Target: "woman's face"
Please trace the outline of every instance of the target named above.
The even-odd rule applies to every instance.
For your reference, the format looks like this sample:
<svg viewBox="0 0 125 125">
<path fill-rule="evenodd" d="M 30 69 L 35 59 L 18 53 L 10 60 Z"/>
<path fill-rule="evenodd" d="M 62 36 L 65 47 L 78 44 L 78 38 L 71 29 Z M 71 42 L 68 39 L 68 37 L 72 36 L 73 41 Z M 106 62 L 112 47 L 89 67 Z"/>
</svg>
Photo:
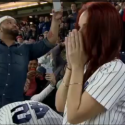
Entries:
<svg viewBox="0 0 125 125">
<path fill-rule="evenodd" d="M 38 65 L 38 62 L 35 60 L 33 60 L 29 62 L 28 68 L 29 72 L 31 69 L 35 69 L 35 71 Z"/>
<path fill-rule="evenodd" d="M 79 31 L 82 31 L 83 33 L 84 29 L 84 28 L 87 23 L 88 16 L 88 12 L 86 11 L 84 11 L 81 15 L 79 19 L 79 24 L 78 22 L 80 29 L 79 27 Z"/>
<path fill-rule="evenodd" d="M 47 17 L 45 17 L 45 22 L 49 22 L 49 18 Z"/>
</svg>

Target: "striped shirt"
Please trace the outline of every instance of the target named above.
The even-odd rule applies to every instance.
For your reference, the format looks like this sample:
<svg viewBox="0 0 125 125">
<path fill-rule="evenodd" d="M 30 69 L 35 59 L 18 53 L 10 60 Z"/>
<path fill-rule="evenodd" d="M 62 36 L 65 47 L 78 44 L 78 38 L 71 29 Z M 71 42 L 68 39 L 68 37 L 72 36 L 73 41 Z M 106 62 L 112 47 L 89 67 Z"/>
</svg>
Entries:
<svg viewBox="0 0 125 125">
<path fill-rule="evenodd" d="M 24 101 L 22 102 L 17 102 L 10 104 L 9 104 L 5 106 L 0 109 L 0 124 L 3 125 L 10 125 L 8 124 L 15 125 L 15 124 L 22 125 L 61 125 L 63 120 L 63 118 L 58 114 L 54 111 L 48 106 L 44 104 L 34 101 Z"/>
<path fill-rule="evenodd" d="M 104 113 L 98 114 L 97 116 L 87 120 L 77 125 L 116 125 L 121 125 L 125 124 L 125 64 L 120 60 L 117 59 L 115 60 L 105 64 L 97 69 L 91 76 L 87 81 L 84 86 L 86 92 L 87 92 L 98 102 L 107 109 Z M 63 120 L 63 124 L 71 124 L 67 122 L 67 106 L 65 106 L 64 116 Z"/>
</svg>

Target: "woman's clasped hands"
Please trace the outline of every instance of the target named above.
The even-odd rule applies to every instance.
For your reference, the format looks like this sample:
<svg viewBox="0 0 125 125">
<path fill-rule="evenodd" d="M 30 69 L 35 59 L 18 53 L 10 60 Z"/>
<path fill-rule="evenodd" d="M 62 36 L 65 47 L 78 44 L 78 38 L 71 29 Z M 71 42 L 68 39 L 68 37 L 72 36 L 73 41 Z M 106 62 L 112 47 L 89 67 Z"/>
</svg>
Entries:
<svg viewBox="0 0 125 125">
<path fill-rule="evenodd" d="M 81 32 L 76 30 L 76 29 L 74 30 L 73 31 L 69 33 L 68 37 L 65 38 L 66 53 L 67 63 L 68 68 L 73 69 L 84 68 L 84 66 L 87 60 L 87 57 L 84 50 L 83 36 Z"/>
</svg>

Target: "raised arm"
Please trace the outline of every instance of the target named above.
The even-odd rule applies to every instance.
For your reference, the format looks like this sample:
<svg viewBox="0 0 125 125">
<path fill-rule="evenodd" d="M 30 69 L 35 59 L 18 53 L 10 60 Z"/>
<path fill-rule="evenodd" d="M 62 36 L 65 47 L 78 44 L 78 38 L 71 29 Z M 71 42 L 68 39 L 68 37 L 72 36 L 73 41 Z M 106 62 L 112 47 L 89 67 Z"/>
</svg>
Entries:
<svg viewBox="0 0 125 125">
<path fill-rule="evenodd" d="M 55 45 L 57 38 L 58 40 L 59 26 L 59 20 L 62 16 L 62 11 L 60 12 L 54 12 L 52 19 L 51 27 L 47 37 L 47 39 L 45 39 L 42 41 L 37 42 L 33 44 L 26 44 L 27 47 L 28 45 L 29 52 L 29 56 L 30 60 L 32 60 L 38 58 L 42 56 L 51 50 Z"/>
<path fill-rule="evenodd" d="M 55 44 L 58 38 L 59 30 L 59 20 L 62 16 L 63 12 L 62 14 L 62 10 L 61 12 L 54 12 L 53 10 L 53 14 L 51 26 L 50 30 L 47 36 L 48 41 L 52 44 Z"/>
</svg>

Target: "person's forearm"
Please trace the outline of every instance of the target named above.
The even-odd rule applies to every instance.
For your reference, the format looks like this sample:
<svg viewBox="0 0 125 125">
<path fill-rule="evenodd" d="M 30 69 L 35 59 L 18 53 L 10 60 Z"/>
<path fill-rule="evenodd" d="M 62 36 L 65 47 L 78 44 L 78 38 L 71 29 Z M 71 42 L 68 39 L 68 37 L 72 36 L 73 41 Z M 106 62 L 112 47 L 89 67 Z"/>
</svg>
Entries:
<svg viewBox="0 0 125 125">
<path fill-rule="evenodd" d="M 59 30 L 59 20 L 57 20 L 53 17 L 52 16 L 52 21 L 49 33 L 48 32 L 47 39 L 48 39 L 50 43 L 55 44 L 58 38 Z"/>
<path fill-rule="evenodd" d="M 83 69 L 77 68 L 76 69 L 72 69 L 72 73 L 69 87 L 67 99 L 67 114 L 69 119 L 74 117 L 72 116 L 74 115 L 71 115 L 75 113 L 76 115 L 79 108 L 81 101 L 82 93 L 83 85 L 84 73 Z"/>
<path fill-rule="evenodd" d="M 68 69 L 67 68 L 62 82 L 56 94 L 56 107 L 59 112 L 64 112 L 64 110 L 67 98 L 68 89 L 71 75 L 71 71 Z"/>
<path fill-rule="evenodd" d="M 35 101 L 42 102 L 53 90 L 55 88 L 50 85 L 48 85 L 42 92 L 38 94 L 33 96 L 33 97 L 30 99 Z"/>
<path fill-rule="evenodd" d="M 40 96 L 40 100 L 38 101 L 43 101 L 54 89 L 55 88 L 50 85 L 49 85 L 38 95 Z"/>
</svg>

